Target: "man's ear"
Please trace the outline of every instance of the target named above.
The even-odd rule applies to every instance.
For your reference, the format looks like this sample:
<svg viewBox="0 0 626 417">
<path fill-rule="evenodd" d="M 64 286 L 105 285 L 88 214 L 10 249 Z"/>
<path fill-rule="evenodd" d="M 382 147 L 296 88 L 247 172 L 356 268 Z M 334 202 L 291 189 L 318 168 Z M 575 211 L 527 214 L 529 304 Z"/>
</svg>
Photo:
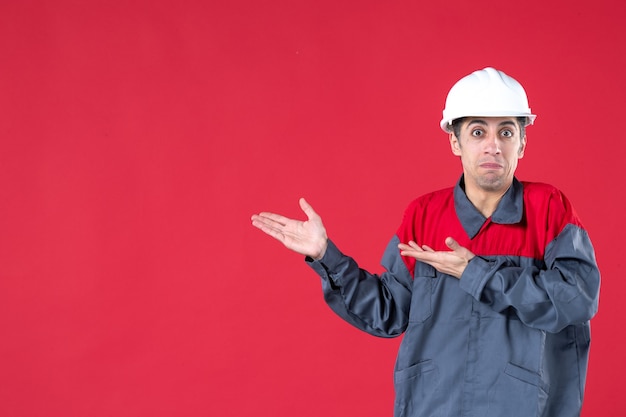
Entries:
<svg viewBox="0 0 626 417">
<path fill-rule="evenodd" d="M 520 147 L 518 154 L 518 159 L 519 159 L 523 158 L 525 151 L 527 143 L 527 139 L 526 135 L 522 138 L 521 142 Z"/>
<path fill-rule="evenodd" d="M 452 153 L 456 156 L 461 156 L 461 149 L 460 145 L 459 140 L 454 133 L 450 133 L 449 135 L 449 139 Z"/>
</svg>

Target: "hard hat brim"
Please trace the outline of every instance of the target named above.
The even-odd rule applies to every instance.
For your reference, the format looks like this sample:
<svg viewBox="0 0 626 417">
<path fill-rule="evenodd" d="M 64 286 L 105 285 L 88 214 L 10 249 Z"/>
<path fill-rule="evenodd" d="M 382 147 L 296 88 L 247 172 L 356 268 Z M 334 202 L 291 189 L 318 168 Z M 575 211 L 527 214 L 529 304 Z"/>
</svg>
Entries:
<svg viewBox="0 0 626 417">
<path fill-rule="evenodd" d="M 451 126 L 452 122 L 457 119 L 461 118 L 470 117 L 526 117 L 525 127 L 533 124 L 537 116 L 534 114 L 529 113 L 509 112 L 503 111 L 501 112 L 481 112 L 481 114 L 465 115 L 453 115 L 444 116 L 440 123 L 440 126 L 443 131 L 447 133 L 452 133 Z"/>
</svg>

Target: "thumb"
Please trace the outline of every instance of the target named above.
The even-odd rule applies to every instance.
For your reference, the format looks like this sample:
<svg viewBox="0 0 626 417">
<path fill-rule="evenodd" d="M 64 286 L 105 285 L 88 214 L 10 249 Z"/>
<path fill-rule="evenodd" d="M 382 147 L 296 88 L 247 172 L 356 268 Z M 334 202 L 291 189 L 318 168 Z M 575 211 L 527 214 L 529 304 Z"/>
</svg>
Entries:
<svg viewBox="0 0 626 417">
<path fill-rule="evenodd" d="M 317 215 L 313 208 L 304 198 L 300 198 L 299 201 L 300 207 L 306 215 L 310 221 L 311 217 L 316 217 Z"/>
<path fill-rule="evenodd" d="M 461 247 L 457 241 L 451 237 L 447 237 L 445 241 L 445 243 L 452 251 L 456 251 L 457 250 Z"/>
</svg>

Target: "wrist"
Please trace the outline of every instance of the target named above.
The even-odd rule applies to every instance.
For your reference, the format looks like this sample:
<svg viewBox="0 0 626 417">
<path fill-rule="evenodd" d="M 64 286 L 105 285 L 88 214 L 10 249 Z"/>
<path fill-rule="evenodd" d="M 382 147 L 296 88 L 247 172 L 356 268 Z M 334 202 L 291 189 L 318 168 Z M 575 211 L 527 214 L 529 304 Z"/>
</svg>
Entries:
<svg viewBox="0 0 626 417">
<path fill-rule="evenodd" d="M 321 245 L 320 249 L 317 255 L 316 256 L 312 256 L 310 257 L 317 261 L 321 260 L 324 256 L 326 252 L 328 245 L 328 241 L 326 237 Z"/>
</svg>

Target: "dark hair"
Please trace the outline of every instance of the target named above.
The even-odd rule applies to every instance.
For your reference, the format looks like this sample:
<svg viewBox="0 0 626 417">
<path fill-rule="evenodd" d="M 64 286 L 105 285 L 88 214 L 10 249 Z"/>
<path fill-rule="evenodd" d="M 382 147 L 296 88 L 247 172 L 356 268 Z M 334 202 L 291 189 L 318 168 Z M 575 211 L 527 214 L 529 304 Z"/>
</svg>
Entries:
<svg viewBox="0 0 626 417">
<path fill-rule="evenodd" d="M 460 132 L 463 121 L 467 118 L 463 117 L 453 120 L 450 124 L 453 132 L 457 139 L 460 139 Z M 525 135 L 525 126 L 527 122 L 527 117 L 522 116 L 516 117 L 520 130 L 520 139 L 523 139 Z"/>
</svg>

